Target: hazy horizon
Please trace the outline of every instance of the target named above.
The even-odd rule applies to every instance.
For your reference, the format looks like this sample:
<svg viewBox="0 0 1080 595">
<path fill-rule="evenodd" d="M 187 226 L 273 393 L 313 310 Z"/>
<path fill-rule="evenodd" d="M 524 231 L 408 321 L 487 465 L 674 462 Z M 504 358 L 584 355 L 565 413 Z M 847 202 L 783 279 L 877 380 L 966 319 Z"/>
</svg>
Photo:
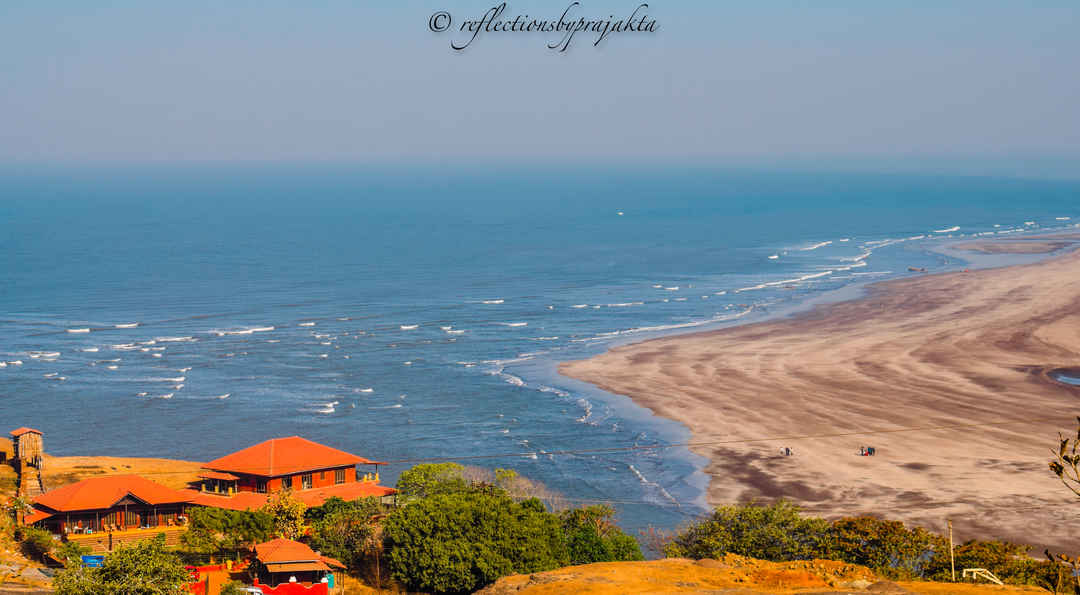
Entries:
<svg viewBox="0 0 1080 595">
<path fill-rule="evenodd" d="M 0 96 L 0 163 L 251 162 L 449 163 L 489 160 L 496 164 L 548 162 L 686 164 L 715 167 L 790 168 L 1038 177 L 1077 177 L 1080 166 L 1080 82 L 1074 74 L 1079 48 L 1080 5 L 1062 1 L 1023 6 L 1007 2 L 958 2 L 873 5 L 846 0 L 819 3 L 779 2 L 728 6 L 702 2 L 651 2 L 648 11 L 659 23 L 655 34 L 612 35 L 596 48 L 583 36 L 564 54 L 547 50 L 545 35 L 485 34 L 463 53 L 449 48 L 450 35 L 428 31 L 428 16 L 442 9 L 460 18 L 477 18 L 495 2 L 422 0 L 388 6 L 334 1 L 311 7 L 284 2 L 153 4 L 118 1 L 106 5 L 7 3 L 0 7 L 0 57 L 7 89 Z M 566 8 L 560 3 L 525 0 L 508 3 L 508 13 L 552 18 Z M 598 0 L 581 3 L 582 16 L 621 16 L 639 3 Z"/>
</svg>

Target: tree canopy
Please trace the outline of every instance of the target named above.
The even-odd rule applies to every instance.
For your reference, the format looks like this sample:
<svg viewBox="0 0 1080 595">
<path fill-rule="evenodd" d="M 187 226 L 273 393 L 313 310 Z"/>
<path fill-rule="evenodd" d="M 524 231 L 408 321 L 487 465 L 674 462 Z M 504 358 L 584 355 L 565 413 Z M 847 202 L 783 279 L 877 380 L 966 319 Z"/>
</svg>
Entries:
<svg viewBox="0 0 1080 595">
<path fill-rule="evenodd" d="M 189 522 L 188 530 L 180 537 L 185 546 L 200 553 L 213 553 L 240 550 L 271 538 L 274 530 L 274 518 L 265 511 L 237 511 L 208 507 L 194 507 L 188 511 Z"/>
<path fill-rule="evenodd" d="M 499 489 L 433 495 L 399 509 L 388 518 L 384 526 L 391 575 L 410 589 L 440 593 L 460 593 L 474 591 L 508 574 L 544 571 L 566 565 L 569 561 L 558 518 L 548 512 L 538 500 L 516 502 Z"/>
<path fill-rule="evenodd" d="M 832 537 L 828 520 L 800 516 L 798 506 L 782 500 L 766 506 L 746 505 L 717 507 L 710 517 L 678 534 L 664 549 L 668 557 L 705 558 L 717 558 L 729 553 L 775 561 L 812 559 L 832 550 Z"/>
<path fill-rule="evenodd" d="M 185 586 L 191 578 L 177 555 L 166 549 L 164 535 L 158 535 L 155 539 L 144 541 L 128 547 L 121 547 L 106 556 L 100 568 L 87 568 L 77 564 L 70 565 L 56 575 L 53 582 L 57 595 L 99 595 L 103 594 L 124 595 L 178 595 L 186 592 Z"/>
</svg>

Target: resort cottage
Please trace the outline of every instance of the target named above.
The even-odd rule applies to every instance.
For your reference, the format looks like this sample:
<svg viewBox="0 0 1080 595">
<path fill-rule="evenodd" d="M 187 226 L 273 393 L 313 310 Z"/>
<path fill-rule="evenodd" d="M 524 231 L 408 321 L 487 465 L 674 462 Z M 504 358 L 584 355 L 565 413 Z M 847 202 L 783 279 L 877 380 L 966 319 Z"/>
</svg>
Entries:
<svg viewBox="0 0 1080 595">
<path fill-rule="evenodd" d="M 197 489 L 187 490 L 194 504 L 236 510 L 257 509 L 266 504 L 270 495 L 290 489 L 295 497 L 310 507 L 318 506 L 333 496 L 348 501 L 366 497 L 392 498 L 396 490 L 379 484 L 378 465 L 383 464 L 296 436 L 268 440 L 207 463 L 203 467 Z M 363 472 L 358 465 L 371 465 L 373 472 Z"/>
<path fill-rule="evenodd" d="M 164 532 L 168 540 L 174 542 L 186 520 L 186 511 L 191 499 L 190 495 L 166 487 L 136 475 L 121 475 L 90 478 L 49 491 L 35 498 L 32 504 L 34 511 L 24 517 L 24 523 L 45 528 L 55 535 L 80 543 L 96 551 L 107 551 L 122 543 L 139 540 Z"/>
<path fill-rule="evenodd" d="M 266 543 L 256 544 L 253 558 L 252 571 L 255 577 L 254 585 L 261 588 L 264 593 L 296 593 L 325 594 L 333 584 L 333 568 L 346 568 L 340 561 L 319 554 L 304 544 L 287 539 L 279 538 Z M 296 587 L 307 587 L 301 590 Z"/>
<path fill-rule="evenodd" d="M 332 496 L 348 501 L 373 496 L 391 502 L 397 490 L 379 484 L 378 467 L 380 463 L 296 436 L 268 440 L 204 464 L 196 482 L 188 489 L 174 490 L 139 476 L 127 475 L 94 477 L 41 494 L 33 500 L 33 512 L 26 515 L 24 523 L 45 528 L 58 537 L 81 543 L 98 552 L 110 551 L 119 544 L 151 538 L 164 531 L 168 543 L 176 544 L 186 522 L 186 511 L 194 505 L 235 510 L 255 510 L 264 506 L 271 495 L 287 490 L 309 507 L 319 506 Z M 363 472 L 359 465 L 370 465 L 374 471 Z"/>
</svg>

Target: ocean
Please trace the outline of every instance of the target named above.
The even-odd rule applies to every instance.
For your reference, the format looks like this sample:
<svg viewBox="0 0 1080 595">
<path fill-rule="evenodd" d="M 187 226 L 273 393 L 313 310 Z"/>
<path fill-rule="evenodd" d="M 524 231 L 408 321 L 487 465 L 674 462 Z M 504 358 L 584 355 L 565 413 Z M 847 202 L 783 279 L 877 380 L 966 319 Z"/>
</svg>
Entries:
<svg viewBox="0 0 1080 595">
<path fill-rule="evenodd" d="M 43 430 L 46 449 L 54 455 L 94 454 L 207 460 L 271 437 L 299 435 L 381 461 L 385 484 L 416 461 L 447 458 L 478 466 L 512 468 L 564 494 L 573 503 L 610 502 L 627 530 L 672 529 L 704 512 L 704 461 L 684 448 L 638 449 L 690 439 L 681 425 L 654 417 L 629 401 L 556 374 L 558 362 L 592 356 L 617 343 L 762 319 L 852 291 L 867 282 L 911 275 L 907 267 L 939 271 L 966 265 L 954 256 L 930 250 L 944 238 L 1006 235 L 1070 228 L 1080 222 L 1080 182 L 925 176 L 719 170 L 665 167 L 352 167 L 341 165 L 8 166 L 0 176 L 0 418 L 9 428 L 26 425 Z"/>
</svg>

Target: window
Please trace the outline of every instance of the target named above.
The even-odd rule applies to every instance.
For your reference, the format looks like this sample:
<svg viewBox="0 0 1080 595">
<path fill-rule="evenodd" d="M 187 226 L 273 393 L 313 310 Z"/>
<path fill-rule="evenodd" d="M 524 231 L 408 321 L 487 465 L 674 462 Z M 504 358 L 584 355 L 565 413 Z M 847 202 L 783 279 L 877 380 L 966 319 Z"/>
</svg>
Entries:
<svg viewBox="0 0 1080 595">
<path fill-rule="evenodd" d="M 312 489 L 312 474 L 302 474 L 301 479 L 302 489 Z"/>
<path fill-rule="evenodd" d="M 335 484 L 341 484 L 345 483 L 345 469 L 336 469 L 335 472 Z"/>
<path fill-rule="evenodd" d="M 292 489 L 292 476 L 287 476 L 282 478 L 281 483 L 282 481 L 282 489 Z"/>
<path fill-rule="evenodd" d="M 260 480 L 257 480 L 256 487 L 256 493 L 267 493 L 267 484 L 266 480 Z"/>
</svg>

